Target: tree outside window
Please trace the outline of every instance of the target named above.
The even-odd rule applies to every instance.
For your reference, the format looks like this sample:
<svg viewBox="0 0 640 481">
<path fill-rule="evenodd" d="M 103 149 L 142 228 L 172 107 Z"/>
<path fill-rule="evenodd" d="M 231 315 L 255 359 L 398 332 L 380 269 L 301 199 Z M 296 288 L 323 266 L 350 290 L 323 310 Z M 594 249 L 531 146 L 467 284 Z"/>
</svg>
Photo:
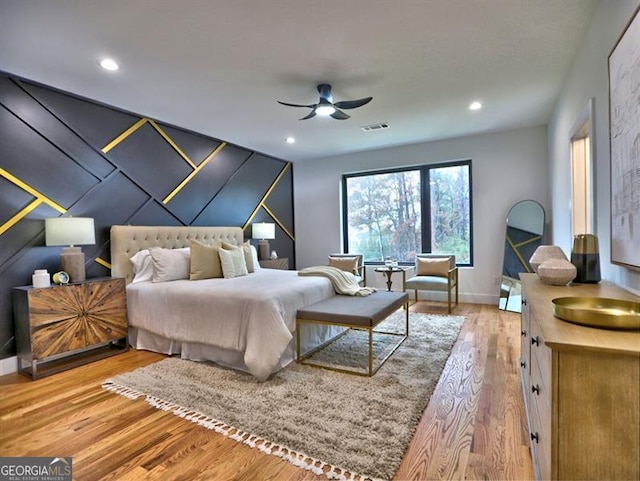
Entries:
<svg viewBox="0 0 640 481">
<path fill-rule="evenodd" d="M 402 263 L 413 263 L 416 253 L 426 252 L 443 253 L 455 253 L 458 265 L 471 265 L 471 160 L 453 163 L 344 175 L 343 180 L 343 219 L 345 252 L 363 253 L 366 261 L 372 263 L 383 262 L 385 258 L 393 258 Z"/>
</svg>

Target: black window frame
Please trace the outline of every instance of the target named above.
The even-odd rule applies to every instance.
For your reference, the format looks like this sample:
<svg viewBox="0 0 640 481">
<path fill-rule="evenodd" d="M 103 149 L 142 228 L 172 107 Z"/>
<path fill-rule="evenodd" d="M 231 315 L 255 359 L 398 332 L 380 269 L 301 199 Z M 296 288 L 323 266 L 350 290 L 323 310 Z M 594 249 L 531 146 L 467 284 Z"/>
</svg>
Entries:
<svg viewBox="0 0 640 481">
<path fill-rule="evenodd" d="M 412 171 L 420 171 L 421 193 L 421 234 L 422 252 L 426 253 L 431 252 L 431 199 L 429 186 L 431 170 L 449 167 L 467 166 L 469 178 L 469 247 L 470 251 L 468 263 L 461 263 L 456 260 L 456 265 L 460 267 L 474 267 L 473 202 L 472 159 L 460 160 L 383 169 L 352 173 L 342 175 L 341 190 L 342 230 L 343 252 L 348 253 L 348 228 L 347 195 L 347 182 L 349 178 Z M 365 265 L 383 265 L 384 261 L 368 261 L 364 259 Z M 410 262 L 401 262 L 399 264 L 409 266 L 414 264 Z"/>
</svg>

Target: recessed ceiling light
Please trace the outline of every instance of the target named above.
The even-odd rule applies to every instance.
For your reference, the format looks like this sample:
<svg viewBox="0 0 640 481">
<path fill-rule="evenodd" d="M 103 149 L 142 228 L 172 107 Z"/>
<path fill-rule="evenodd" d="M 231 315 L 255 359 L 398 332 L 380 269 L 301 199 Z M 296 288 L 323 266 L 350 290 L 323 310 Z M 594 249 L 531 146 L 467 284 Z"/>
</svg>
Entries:
<svg viewBox="0 0 640 481">
<path fill-rule="evenodd" d="M 469 109 L 472 110 L 478 110 L 482 108 L 482 104 L 476 100 L 469 105 Z"/>
<path fill-rule="evenodd" d="M 286 143 L 291 144 L 295 143 L 295 138 L 290 136 L 289 138 L 288 136 L 285 140 Z"/>
<path fill-rule="evenodd" d="M 116 62 L 116 61 L 110 58 L 105 58 L 100 60 L 99 61 L 99 65 L 104 69 L 110 71 L 116 71 L 119 69 L 119 65 Z"/>
</svg>

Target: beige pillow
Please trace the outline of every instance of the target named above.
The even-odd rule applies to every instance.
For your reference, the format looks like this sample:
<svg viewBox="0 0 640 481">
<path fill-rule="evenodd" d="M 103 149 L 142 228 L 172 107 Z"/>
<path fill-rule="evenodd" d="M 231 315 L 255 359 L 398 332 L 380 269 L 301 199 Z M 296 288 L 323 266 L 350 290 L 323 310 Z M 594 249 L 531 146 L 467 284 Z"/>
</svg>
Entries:
<svg viewBox="0 0 640 481">
<path fill-rule="evenodd" d="M 256 268 L 254 264 L 254 261 L 252 253 L 250 241 L 248 240 L 239 246 L 241 249 L 242 247 L 245 260 L 246 267 L 248 273 L 253 273 Z M 230 249 L 239 247 L 226 242 L 222 242 L 222 247 L 225 249 Z"/>
<path fill-rule="evenodd" d="M 218 241 L 214 241 L 210 246 L 197 241 L 193 240 L 190 243 L 190 271 L 189 280 L 198 280 L 212 278 L 222 278 L 223 276 L 218 249 L 221 247 L 222 243 Z"/>
<path fill-rule="evenodd" d="M 152 282 L 162 282 L 183 279 L 189 279 L 190 252 L 189 248 L 171 249 L 159 248 L 155 247 L 149 249 L 153 265 L 153 273 Z"/>
<path fill-rule="evenodd" d="M 223 244 L 222 248 L 218 249 L 223 275 L 225 279 L 247 275 L 248 273 L 245 260 L 243 248 L 230 245 L 226 248 Z"/>
<path fill-rule="evenodd" d="M 358 272 L 358 257 L 335 257 L 329 256 L 329 266 L 335 267 L 347 272 L 350 272 L 357 276 Z"/>
<path fill-rule="evenodd" d="M 450 262 L 448 258 L 428 258 L 416 257 L 417 267 L 416 275 L 429 276 L 447 277 L 450 266 Z"/>
</svg>

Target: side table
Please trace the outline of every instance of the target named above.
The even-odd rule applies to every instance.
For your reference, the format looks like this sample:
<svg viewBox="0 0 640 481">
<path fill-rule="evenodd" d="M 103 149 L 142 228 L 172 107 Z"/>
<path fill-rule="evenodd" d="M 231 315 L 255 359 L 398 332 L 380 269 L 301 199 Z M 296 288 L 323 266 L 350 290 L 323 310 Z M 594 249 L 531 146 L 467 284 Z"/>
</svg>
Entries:
<svg viewBox="0 0 640 481">
<path fill-rule="evenodd" d="M 97 278 L 71 284 L 37 288 L 30 286 L 13 288 L 13 303 L 16 332 L 18 371 L 34 379 L 61 371 L 128 350 L 128 330 L 125 283 L 123 278 Z"/>
<path fill-rule="evenodd" d="M 386 276 L 387 280 L 386 282 L 388 291 L 391 291 L 392 281 L 392 274 L 401 272 L 402 274 L 403 286 L 406 280 L 406 272 L 407 268 L 401 267 L 390 267 L 385 266 L 381 267 L 377 267 L 373 271 L 382 273 Z"/>
<path fill-rule="evenodd" d="M 289 262 L 288 258 L 275 258 L 277 259 L 261 260 L 260 259 L 259 263 L 262 268 L 274 269 L 287 270 L 289 269 Z"/>
</svg>

